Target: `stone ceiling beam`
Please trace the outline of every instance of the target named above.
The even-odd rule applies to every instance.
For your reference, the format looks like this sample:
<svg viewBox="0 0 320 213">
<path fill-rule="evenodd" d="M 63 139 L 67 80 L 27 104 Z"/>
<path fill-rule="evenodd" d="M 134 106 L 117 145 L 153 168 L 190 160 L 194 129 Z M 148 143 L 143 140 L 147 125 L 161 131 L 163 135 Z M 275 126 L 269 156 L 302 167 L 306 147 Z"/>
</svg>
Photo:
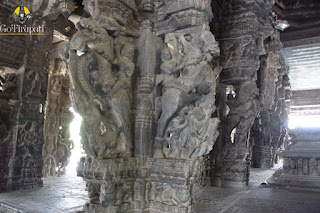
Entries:
<svg viewBox="0 0 320 213">
<path fill-rule="evenodd" d="M 309 38 L 316 37 L 320 36 L 320 28 L 318 27 L 315 27 L 307 29 L 302 29 L 290 32 L 290 31 L 283 32 L 281 35 L 281 40 L 284 42 L 300 39 L 305 38 Z"/>
</svg>

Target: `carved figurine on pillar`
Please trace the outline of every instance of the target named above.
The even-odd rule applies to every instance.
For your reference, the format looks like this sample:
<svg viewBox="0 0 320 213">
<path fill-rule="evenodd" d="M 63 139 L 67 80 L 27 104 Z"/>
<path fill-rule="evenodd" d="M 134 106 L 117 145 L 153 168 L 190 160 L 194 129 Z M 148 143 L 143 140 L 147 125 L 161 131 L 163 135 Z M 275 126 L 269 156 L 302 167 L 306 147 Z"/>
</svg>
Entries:
<svg viewBox="0 0 320 213">
<path fill-rule="evenodd" d="M 84 207 L 85 212 L 155 212 L 160 210 L 164 212 L 194 212 L 194 201 L 195 181 L 200 174 L 199 168 L 201 157 L 210 151 L 218 135 L 217 129 L 219 121 L 214 115 L 215 109 L 216 80 L 221 70 L 220 67 L 212 68 L 210 62 L 220 51 L 217 43 L 208 26 L 213 16 L 210 8 L 211 0 L 191 1 L 173 0 L 157 1 L 142 1 L 139 12 L 134 1 L 126 0 L 84 0 L 85 9 L 91 13 L 92 18 L 81 20 L 76 26 L 78 31 L 63 49 L 62 54 L 68 65 L 72 84 L 71 93 L 72 102 L 75 110 L 83 116 L 82 133 L 82 143 L 87 156 L 81 159 L 77 174 L 85 179 L 90 200 Z"/>
<path fill-rule="evenodd" d="M 278 80 L 279 72 L 277 70 L 281 68 L 280 64 L 281 50 L 282 46 L 279 37 L 279 32 L 275 28 L 273 17 L 270 15 L 268 15 L 260 20 L 260 30 L 264 36 L 263 45 L 265 52 L 260 58 L 260 62 L 261 66 L 259 71 L 259 75 L 258 81 L 260 92 L 260 98 L 261 110 L 259 118 L 259 124 L 254 127 L 252 131 L 258 132 L 254 136 L 255 138 L 251 140 L 254 141 L 253 148 L 253 166 L 258 168 L 262 168 L 264 169 L 273 167 L 272 146 L 271 144 L 273 139 L 271 132 L 273 127 L 272 126 L 272 120 L 274 112 L 275 105 L 276 87 L 276 83 Z"/>
<path fill-rule="evenodd" d="M 250 158 L 249 141 L 250 130 L 258 113 L 259 107 L 259 102 L 257 98 L 259 92 L 257 87 L 255 81 L 247 81 L 236 87 L 236 97 L 228 96 L 227 104 L 230 109 L 227 119 L 227 125 L 224 151 L 220 156 L 224 161 L 222 168 L 223 179 L 222 180 L 222 187 L 240 187 L 248 185 L 249 179 Z M 238 172 L 242 175 L 237 175 Z"/>
<path fill-rule="evenodd" d="M 132 104 L 132 78 L 135 68 L 135 52 L 136 34 L 128 22 L 133 20 L 132 11 L 136 10 L 135 3 L 129 1 L 99 1 L 94 7 L 89 0 L 84 2 L 85 8 L 92 14 L 93 18 L 83 19 L 76 24 L 78 31 L 67 45 L 63 47 L 61 54 L 68 65 L 72 87 L 70 91 L 73 106 L 83 119 L 81 128 L 82 144 L 87 156 L 81 162 L 78 168 L 78 175 L 83 177 L 87 183 L 87 189 L 90 200 L 84 208 L 88 212 L 94 211 L 101 212 L 126 212 L 128 208 L 133 208 L 130 204 L 131 196 L 125 193 L 131 193 L 134 172 L 128 172 L 132 169 L 136 171 L 141 166 L 139 159 L 129 159 L 133 157 L 132 122 L 131 108 Z M 111 12 L 111 2 L 120 10 L 116 13 Z M 94 12 L 100 5 L 103 9 L 98 14 Z"/>
<path fill-rule="evenodd" d="M 223 135 L 222 153 L 217 156 L 217 164 L 221 165 L 221 187 L 242 187 L 248 185 L 249 179 L 250 161 L 251 155 L 249 145 L 250 130 L 260 110 L 259 95 L 259 90 L 256 83 L 258 70 L 260 65 L 259 56 L 266 53 L 263 44 L 264 37 L 268 37 L 270 26 L 259 23 L 259 19 L 271 12 L 272 8 L 271 6 L 273 1 L 252 1 L 250 5 L 246 0 L 240 1 L 230 1 L 226 0 L 223 5 L 219 27 L 219 40 L 221 48 L 221 54 L 220 61 L 223 68 L 220 79 L 221 83 L 234 88 L 234 95 L 229 93 L 226 104 L 230 110 L 224 123 L 222 124 L 225 131 Z"/>
<path fill-rule="evenodd" d="M 214 37 L 211 32 L 204 30 L 193 37 L 190 42 L 186 40 L 184 36 L 179 36 L 184 52 L 184 57 L 179 56 L 178 42 L 177 38 L 174 38 L 174 57 L 169 61 L 164 61 L 161 66 L 163 74 L 157 76 L 157 83 L 162 82 L 163 88 L 163 93 L 161 97 L 161 115 L 158 121 L 157 138 L 155 143 L 164 143 L 156 150 L 155 157 L 160 158 L 166 157 L 167 158 L 186 159 L 190 158 L 195 159 L 209 152 L 212 148 L 214 142 L 218 136 L 217 131 L 211 131 L 216 128 L 219 122 L 217 118 L 210 118 L 215 110 L 215 85 L 216 74 L 211 68 L 208 63 L 211 59 L 219 53 L 219 49 Z M 171 54 L 167 48 L 164 53 Z M 168 60 L 173 57 L 169 55 Z M 181 70 L 180 74 L 176 73 Z"/>
<path fill-rule="evenodd" d="M 69 125 L 71 121 L 72 115 L 69 109 L 71 106 L 71 102 L 69 96 L 69 92 L 70 82 L 66 67 L 64 63 L 61 59 L 55 59 L 51 61 L 49 68 L 49 74 L 48 87 L 47 100 L 45 108 L 45 122 L 44 135 L 45 141 L 42 153 L 44 158 L 43 173 L 44 176 L 54 176 L 63 174 L 71 156 L 71 150 L 73 147 L 73 142 L 69 138 Z"/>
<path fill-rule="evenodd" d="M 16 69 L 17 79 L 16 98 L 10 98 L 9 103 L 12 107 L 11 112 L 14 116 L 14 124 L 10 128 L 13 132 L 10 137 L 5 137 L 10 145 L 8 154 L 10 154 L 10 160 L 8 164 L 9 169 L 4 176 L 8 179 L 6 190 L 17 190 L 35 188 L 42 186 L 42 176 L 43 162 L 42 147 L 44 143 L 43 131 L 44 121 L 44 112 L 43 107 L 46 100 L 48 80 L 48 74 L 47 70 L 48 64 L 48 56 L 52 46 L 54 27 L 51 21 L 62 13 L 67 17 L 75 7 L 71 0 L 59 2 L 59 5 L 53 4 L 47 4 L 47 1 L 40 2 L 32 1 L 24 2 L 26 7 L 33 9 L 32 13 L 33 15 L 32 19 L 28 20 L 26 24 L 31 27 L 45 27 L 45 35 L 11 36 L 11 39 L 6 36 L 1 36 L 0 40 L 2 52 L 0 62 L 0 66 Z M 7 14 L 2 16 L 1 23 L 9 25 L 13 24 L 9 18 L 13 8 L 21 5 L 21 2 L 15 1 L 5 1 L 1 6 L 1 14 Z M 0 191 L 2 191 L 2 183 L 0 183 Z"/>
<path fill-rule="evenodd" d="M 74 36 L 64 53 L 66 60 L 77 61 L 77 67 L 70 63 L 69 67 L 72 85 L 71 93 L 74 105 L 79 113 L 83 116 L 84 122 L 82 128 L 82 141 L 87 154 L 102 159 L 121 157 L 128 157 L 132 155 L 131 150 L 132 146 L 131 135 L 130 115 L 131 97 L 131 78 L 134 68 L 134 64 L 132 63 L 134 50 L 132 45 L 129 44 L 130 38 L 113 36 L 122 33 L 125 28 L 119 25 L 116 20 L 108 17 L 100 17 L 98 16 L 94 19 L 83 19 L 77 25 L 78 32 Z M 79 103 L 86 103 L 84 106 Z"/>
</svg>

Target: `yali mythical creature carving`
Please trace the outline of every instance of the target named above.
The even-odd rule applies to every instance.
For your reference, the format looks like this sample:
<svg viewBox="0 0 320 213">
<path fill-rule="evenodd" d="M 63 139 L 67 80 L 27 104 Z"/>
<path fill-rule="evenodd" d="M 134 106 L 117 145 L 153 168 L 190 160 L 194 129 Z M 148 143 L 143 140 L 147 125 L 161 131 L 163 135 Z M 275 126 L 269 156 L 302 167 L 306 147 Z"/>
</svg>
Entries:
<svg viewBox="0 0 320 213">
<path fill-rule="evenodd" d="M 217 118 L 211 118 L 212 113 L 215 111 L 215 83 L 217 74 L 211 68 L 209 64 L 213 57 L 219 55 L 219 49 L 218 45 L 210 31 L 204 29 L 197 34 L 189 36 L 167 34 L 165 39 L 166 43 L 173 42 L 173 55 L 168 48 L 163 50 L 161 67 L 162 73 L 157 76 L 157 84 L 162 84 L 162 96 L 158 98 L 156 114 L 158 122 L 155 157 L 162 158 L 176 158 L 181 159 L 196 158 L 209 152 L 218 134 L 216 130 L 219 122 Z M 181 42 L 183 50 L 179 48 L 178 41 Z"/>
<path fill-rule="evenodd" d="M 132 95 L 131 82 L 131 77 L 135 68 L 135 64 L 133 63 L 134 53 L 133 38 L 124 32 L 125 27 L 120 25 L 115 19 L 108 17 L 98 16 L 93 19 L 82 19 L 77 25 L 78 32 L 73 37 L 69 44 L 63 48 L 62 55 L 69 64 L 70 75 L 73 87 L 71 90 L 71 96 L 77 111 L 83 116 L 82 135 L 83 145 L 87 153 L 100 159 L 123 157 L 127 157 L 131 156 L 132 143 L 131 138 L 130 111 Z"/>
</svg>

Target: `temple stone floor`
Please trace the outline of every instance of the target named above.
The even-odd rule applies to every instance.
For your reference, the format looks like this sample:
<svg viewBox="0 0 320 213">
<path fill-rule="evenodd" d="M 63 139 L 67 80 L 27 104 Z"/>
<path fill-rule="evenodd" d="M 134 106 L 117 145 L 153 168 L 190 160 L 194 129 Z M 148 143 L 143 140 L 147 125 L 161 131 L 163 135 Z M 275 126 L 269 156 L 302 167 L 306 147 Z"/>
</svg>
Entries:
<svg viewBox="0 0 320 213">
<path fill-rule="evenodd" d="M 251 186 L 245 190 L 224 189 L 209 187 L 203 187 L 196 195 L 197 204 L 196 209 L 196 213 L 228 213 L 232 212 L 243 213 L 313 213 L 320 213 L 320 192 L 314 191 L 308 191 L 284 188 L 280 189 L 259 185 L 264 181 L 271 177 L 277 167 L 270 170 L 251 169 Z M 87 194 L 85 190 L 85 183 L 81 178 L 68 175 L 52 178 L 44 178 L 44 187 L 39 189 L 4 193 L 0 193 L 0 213 L 54 213 L 77 212 L 81 210 L 87 199 Z M 7 210 L 3 210 L 5 205 Z"/>
<path fill-rule="evenodd" d="M 251 168 L 250 183 L 250 187 L 246 190 L 225 189 L 209 187 L 205 187 L 196 194 L 197 205 L 196 210 L 197 213 L 320 213 L 320 191 L 316 191 L 288 188 L 278 188 L 274 187 L 272 188 L 267 185 L 261 185 L 262 182 L 267 181 L 280 166 L 281 165 L 277 165 L 270 170 L 266 170 Z"/>
<path fill-rule="evenodd" d="M 60 177 L 55 177 L 43 178 L 44 184 L 42 188 L 30 190 L 12 192 L 4 193 L 0 193 L 0 208 L 0 213 L 6 213 L 10 212 L 19 213 L 67 213 L 76 212 L 82 210 L 82 206 L 86 203 L 87 199 L 87 193 L 85 190 L 85 183 L 80 177 L 76 177 L 74 173 L 74 175 L 64 175 Z M 12 209 L 12 211 L 5 210 L 1 210 L 2 209 L 1 205 L 5 205 Z"/>
</svg>

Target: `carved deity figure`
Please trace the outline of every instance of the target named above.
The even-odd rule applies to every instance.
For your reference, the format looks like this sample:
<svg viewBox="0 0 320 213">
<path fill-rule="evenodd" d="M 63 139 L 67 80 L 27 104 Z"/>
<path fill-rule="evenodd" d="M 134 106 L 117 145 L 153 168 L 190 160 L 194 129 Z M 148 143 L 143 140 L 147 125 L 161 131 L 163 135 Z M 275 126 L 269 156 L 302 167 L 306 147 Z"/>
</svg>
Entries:
<svg viewBox="0 0 320 213">
<path fill-rule="evenodd" d="M 162 73 L 157 76 L 157 84 L 162 83 L 162 95 L 158 100 L 158 107 L 161 103 L 161 110 L 156 110 L 156 117 L 160 114 L 158 122 L 155 157 L 162 158 L 196 158 L 212 150 L 208 147 L 212 146 L 217 136 L 216 129 L 208 131 L 208 127 L 216 128 L 217 120 L 210 118 L 215 109 L 214 104 L 216 74 L 211 68 L 209 64 L 213 57 L 219 54 L 219 48 L 212 33 L 205 28 L 197 34 L 190 36 L 168 34 L 166 38 L 167 44 L 172 40 L 174 44 L 172 55 L 169 49 L 165 49 L 162 54 L 162 58 L 163 62 L 161 66 Z M 180 40 L 181 47 L 178 46 Z"/>
<path fill-rule="evenodd" d="M 82 143 L 87 154 L 101 159 L 131 156 L 132 141 L 131 132 L 131 113 L 132 91 L 131 78 L 135 69 L 134 58 L 134 46 L 131 44 L 134 39 L 123 31 L 127 29 L 111 17 L 97 16 L 92 19 L 82 19 L 77 25 L 78 32 L 73 37 L 68 45 L 63 48 L 62 55 L 69 67 L 72 85 L 71 94 L 74 107 L 83 117 L 82 134 Z"/>
<path fill-rule="evenodd" d="M 56 174 L 56 167 L 55 160 L 53 156 L 49 156 L 44 159 L 43 173 L 44 177 L 51 176 L 55 176 Z"/>
<path fill-rule="evenodd" d="M 37 122 L 31 122 L 27 121 L 22 127 L 20 139 L 21 141 L 18 146 L 19 147 L 24 150 L 24 156 L 32 156 L 39 152 L 40 150 L 41 144 L 42 143 L 38 141 L 40 137 L 39 131 L 40 132 L 41 131 L 39 127 L 36 123 Z"/>
</svg>

